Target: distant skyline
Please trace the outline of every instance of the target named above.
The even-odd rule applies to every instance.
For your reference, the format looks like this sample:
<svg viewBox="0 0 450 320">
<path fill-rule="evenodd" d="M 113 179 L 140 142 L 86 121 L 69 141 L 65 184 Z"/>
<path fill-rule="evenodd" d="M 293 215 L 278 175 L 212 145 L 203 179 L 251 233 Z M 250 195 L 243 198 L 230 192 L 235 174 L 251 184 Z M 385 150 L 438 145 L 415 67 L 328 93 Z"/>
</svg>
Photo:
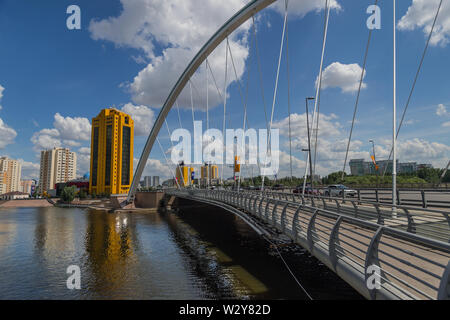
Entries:
<svg viewBox="0 0 450 320">
<path fill-rule="evenodd" d="M 220 26 L 249 1 L 245 0 L 213 1 L 184 0 L 182 4 L 175 0 L 111 0 L 106 7 L 103 1 L 82 0 L 76 1 L 57 0 L 47 1 L 0 0 L 0 130 L 0 155 L 21 160 L 23 179 L 39 177 L 39 151 L 55 147 L 67 147 L 78 154 L 78 176 L 89 171 L 91 121 L 103 108 L 114 107 L 131 115 L 135 122 L 134 169 L 162 104 L 189 61 L 207 40 Z M 375 1 L 332 0 L 321 96 L 317 173 L 323 175 L 342 169 L 368 32 L 366 8 Z M 446 70 L 450 70 L 450 1 L 444 1 L 432 40 L 399 138 L 398 157 L 401 162 L 431 163 L 436 167 L 445 167 L 450 157 L 450 105 L 449 82 Z M 372 146 L 369 140 L 374 140 L 377 159 L 388 159 L 392 137 L 392 2 L 378 1 L 381 8 L 381 29 L 373 32 L 349 159 L 370 159 Z M 293 168 L 295 176 L 303 176 L 305 164 L 306 130 L 305 97 L 314 95 L 319 68 L 323 29 L 324 1 L 308 0 L 290 0 L 288 20 Z M 404 108 L 439 0 L 398 0 L 398 119 Z M 250 20 L 229 38 L 240 84 L 245 86 L 248 78 L 248 127 L 265 128 L 265 118 L 260 88 L 257 57 L 253 39 L 253 27 Z M 284 1 L 278 1 L 255 17 L 265 99 L 269 112 L 271 108 L 283 21 Z M 280 129 L 281 139 L 280 171 L 278 177 L 289 175 L 288 109 L 286 59 L 283 55 L 273 127 Z M 233 69 L 229 64 L 227 95 L 227 127 L 240 128 L 243 122 L 243 108 Z M 204 64 L 193 79 L 195 119 L 206 121 L 206 72 Z M 171 176 L 159 146 L 155 144 L 143 176 L 160 176 L 163 181 Z M 209 76 L 210 127 L 222 129 L 223 102 Z M 224 89 L 225 47 L 220 45 L 209 60 L 220 90 Z M 179 99 L 182 127 L 192 130 L 192 118 L 188 85 Z M 67 30 L 66 25 L 66 8 L 73 3 L 81 8 L 81 30 Z M 173 108 L 167 119 L 171 131 L 179 127 L 177 111 Z M 164 125 L 159 137 L 165 151 L 172 147 Z M 227 167 L 224 177 L 232 176 Z"/>
</svg>

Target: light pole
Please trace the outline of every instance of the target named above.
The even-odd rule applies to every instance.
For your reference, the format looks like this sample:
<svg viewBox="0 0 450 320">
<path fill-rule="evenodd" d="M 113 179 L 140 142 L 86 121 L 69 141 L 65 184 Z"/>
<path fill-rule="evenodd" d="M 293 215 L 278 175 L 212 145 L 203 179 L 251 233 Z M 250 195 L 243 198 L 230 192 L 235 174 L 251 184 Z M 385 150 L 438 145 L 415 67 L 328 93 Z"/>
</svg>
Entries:
<svg viewBox="0 0 450 320">
<path fill-rule="evenodd" d="M 372 144 L 373 157 L 374 167 L 377 179 L 376 186 L 377 190 L 378 189 L 379 183 L 379 176 L 378 169 L 376 163 L 376 157 L 375 153 L 374 142 L 373 140 L 369 140 Z"/>
<path fill-rule="evenodd" d="M 311 151 L 310 135 L 309 118 L 309 114 L 308 101 L 311 100 L 315 100 L 315 98 L 310 97 L 306 97 L 308 98 L 305 98 L 306 108 L 307 132 L 308 138 L 308 157 L 307 157 L 309 161 L 307 161 L 306 166 L 304 178 L 302 193 L 304 197 L 306 185 L 306 180 L 308 168 L 308 164 L 310 168 L 311 186 L 311 190 L 313 187 L 312 164 Z M 302 150 L 305 151 L 307 150 Z"/>
</svg>

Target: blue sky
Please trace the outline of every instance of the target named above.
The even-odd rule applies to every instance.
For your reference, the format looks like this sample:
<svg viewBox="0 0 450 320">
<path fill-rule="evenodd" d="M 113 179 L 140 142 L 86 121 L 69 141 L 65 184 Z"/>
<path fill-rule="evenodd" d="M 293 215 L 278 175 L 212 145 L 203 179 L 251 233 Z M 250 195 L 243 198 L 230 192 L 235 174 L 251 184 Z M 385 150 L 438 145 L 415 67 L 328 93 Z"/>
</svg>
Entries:
<svg viewBox="0 0 450 320">
<path fill-rule="evenodd" d="M 199 9 L 199 1 L 126 0 L 102 1 L 44 1 L 0 0 L 0 154 L 23 160 L 24 177 L 37 177 L 39 165 L 39 150 L 57 145 L 68 146 L 79 155 L 79 176 L 88 171 L 89 149 L 89 121 L 103 108 L 113 106 L 131 113 L 139 127 L 135 141 L 135 159 L 139 157 L 148 133 L 162 103 L 189 60 L 212 34 L 247 1 L 205 1 Z M 356 95 L 353 89 L 358 80 L 368 34 L 366 9 L 374 1 L 336 0 L 330 17 L 328 38 L 324 62 L 324 87 L 322 91 L 320 109 L 322 113 L 318 154 L 318 172 L 323 175 L 342 168 Z M 442 168 L 450 157 L 450 99 L 447 76 L 449 68 L 450 4 L 444 2 L 436 33 L 426 57 L 399 141 L 400 161 L 426 162 Z M 368 140 L 375 139 L 377 158 L 387 158 L 392 129 L 392 1 L 380 1 L 382 30 L 374 30 L 359 107 L 350 158 L 369 158 L 371 147 Z M 288 21 L 291 105 L 293 115 L 294 175 L 301 176 L 304 169 L 304 155 L 297 150 L 305 147 L 304 98 L 315 94 L 315 82 L 319 69 L 324 11 L 320 9 L 320 1 L 304 0 L 291 0 Z M 426 40 L 424 29 L 429 26 L 439 1 L 399 0 L 398 6 L 398 66 L 398 102 L 399 116 L 404 107 Z M 263 128 L 265 124 L 251 22 L 229 37 L 242 86 L 249 80 L 248 88 L 249 127 Z M 283 23 L 280 9 L 285 1 L 279 1 L 276 5 L 262 11 L 256 18 L 257 35 L 263 76 L 264 95 L 270 112 Z M 288 114 L 286 59 L 283 54 L 275 114 L 275 127 L 280 128 L 282 152 L 280 176 L 288 174 L 289 161 L 286 128 Z M 242 126 L 243 110 L 237 85 L 235 81 L 228 86 L 228 126 L 238 128 Z M 202 68 L 192 80 L 194 84 L 195 119 L 205 121 L 206 72 Z M 217 103 L 210 107 L 210 126 L 221 129 L 223 107 L 210 80 L 210 101 Z M 212 69 L 223 92 L 225 47 L 220 46 L 210 58 Z M 156 143 L 146 173 L 168 177 L 164 158 Z M 75 3 L 81 8 L 82 30 L 66 29 L 66 7 Z M 188 86 L 179 100 L 183 127 L 193 128 Z M 179 127 L 176 109 L 168 115 L 168 123 L 172 130 Z M 164 127 L 159 135 L 165 150 L 171 146 Z M 231 67 L 227 76 L 234 78 Z"/>
</svg>

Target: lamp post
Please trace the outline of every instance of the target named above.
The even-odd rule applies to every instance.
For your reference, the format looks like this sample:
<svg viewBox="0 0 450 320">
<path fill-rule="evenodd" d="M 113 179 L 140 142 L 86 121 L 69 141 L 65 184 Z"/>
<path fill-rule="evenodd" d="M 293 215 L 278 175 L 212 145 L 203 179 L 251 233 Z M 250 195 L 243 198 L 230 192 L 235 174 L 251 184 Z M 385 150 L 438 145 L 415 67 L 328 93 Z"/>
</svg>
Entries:
<svg viewBox="0 0 450 320">
<path fill-rule="evenodd" d="M 311 190 L 313 187 L 312 164 L 311 150 L 310 135 L 309 118 L 309 114 L 308 101 L 316 99 L 312 97 L 307 97 L 306 99 L 305 97 L 306 107 L 306 115 L 307 125 L 308 145 L 308 155 L 307 157 L 309 161 L 307 161 L 306 166 L 304 178 L 302 193 L 304 197 L 306 185 L 306 179 L 308 168 L 308 164 L 310 169 L 311 185 Z"/>
</svg>

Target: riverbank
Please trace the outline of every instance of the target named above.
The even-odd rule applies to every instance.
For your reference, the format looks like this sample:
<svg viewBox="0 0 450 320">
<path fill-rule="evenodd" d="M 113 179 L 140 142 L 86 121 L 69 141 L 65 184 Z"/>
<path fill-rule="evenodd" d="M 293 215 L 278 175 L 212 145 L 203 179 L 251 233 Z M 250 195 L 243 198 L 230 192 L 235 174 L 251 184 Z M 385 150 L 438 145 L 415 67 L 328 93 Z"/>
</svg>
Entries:
<svg viewBox="0 0 450 320">
<path fill-rule="evenodd" d="M 30 199 L 28 200 L 12 200 L 4 201 L 0 202 L 0 208 L 17 208 L 36 207 L 50 207 L 54 206 L 45 199 Z"/>
</svg>

